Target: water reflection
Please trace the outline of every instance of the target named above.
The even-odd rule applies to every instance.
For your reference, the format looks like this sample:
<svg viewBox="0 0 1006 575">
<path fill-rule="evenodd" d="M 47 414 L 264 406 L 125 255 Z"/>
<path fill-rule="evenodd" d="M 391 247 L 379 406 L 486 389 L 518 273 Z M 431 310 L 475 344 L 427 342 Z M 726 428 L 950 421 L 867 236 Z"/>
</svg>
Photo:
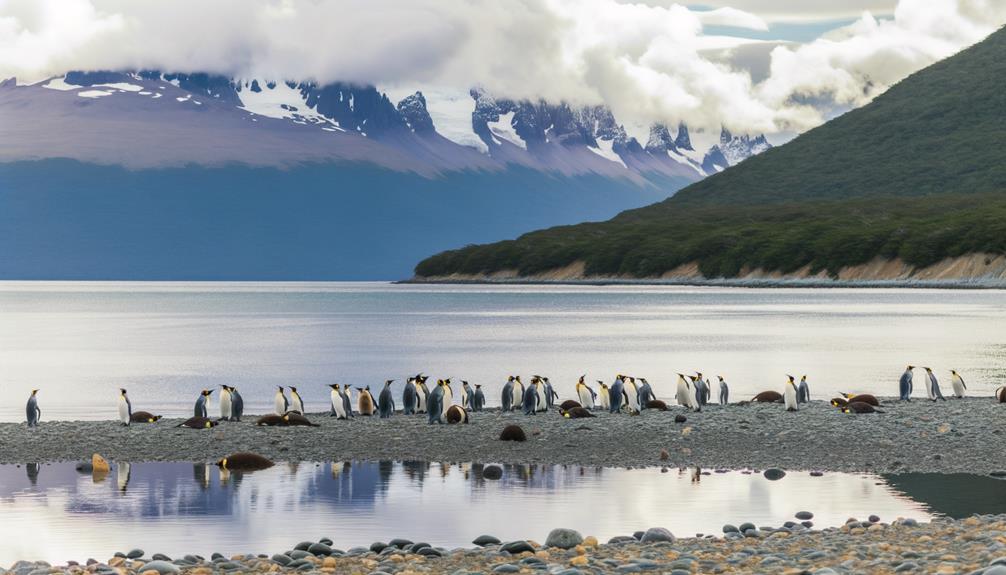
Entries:
<svg viewBox="0 0 1006 575">
<path fill-rule="evenodd" d="M 561 465 L 503 465 L 500 480 L 488 479 L 485 465 L 419 462 L 338 462 L 283 464 L 257 472 L 226 471 L 205 463 L 115 463 L 109 477 L 77 472 L 71 463 L 0 467 L 0 565 L 25 557 L 58 561 L 109 556 L 115 551 L 139 546 L 151 553 L 270 552 L 285 549 L 300 540 L 330 536 L 343 548 L 401 536 L 447 546 L 467 545 L 476 535 L 488 532 L 504 539 L 523 537 L 542 539 L 552 527 L 570 526 L 603 539 L 655 525 L 667 527 L 677 534 L 718 533 L 723 523 L 747 521 L 777 526 L 801 510 L 813 510 L 817 526 L 841 524 L 848 516 L 880 515 L 885 521 L 901 515 L 927 520 L 930 512 L 958 516 L 979 512 L 1006 512 L 1006 481 L 966 475 L 933 476 L 916 474 L 885 476 L 830 474 L 818 478 L 794 471 L 778 482 L 747 472 L 710 473 L 699 468 L 631 470 Z"/>
</svg>

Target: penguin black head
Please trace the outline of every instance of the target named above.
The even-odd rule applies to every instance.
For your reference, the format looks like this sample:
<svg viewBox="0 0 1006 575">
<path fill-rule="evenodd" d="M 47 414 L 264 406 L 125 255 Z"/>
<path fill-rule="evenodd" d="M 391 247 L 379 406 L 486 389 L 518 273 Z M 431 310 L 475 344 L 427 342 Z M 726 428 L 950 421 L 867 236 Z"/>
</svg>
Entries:
<svg viewBox="0 0 1006 575">
<path fill-rule="evenodd" d="M 646 379 L 641 377 L 641 378 L 638 379 L 644 384 L 646 384 L 648 383 Z"/>
<path fill-rule="evenodd" d="M 480 389 L 481 388 L 481 384 L 477 384 L 475 385 L 476 389 Z"/>
<path fill-rule="evenodd" d="M 339 384 L 335 383 L 331 384 L 328 384 L 330 388 L 337 390 L 339 389 Z"/>
<path fill-rule="evenodd" d="M 279 385 L 277 386 L 279 391 L 282 392 L 284 388 L 283 386 Z"/>
<path fill-rule="evenodd" d="M 950 372 L 953 375 L 958 375 L 956 371 L 957 370 L 951 369 Z"/>
<path fill-rule="evenodd" d="M 722 376 L 718 375 L 717 376 L 717 377 L 720 382 L 724 381 L 724 378 Z"/>
<path fill-rule="evenodd" d="M 583 375 L 581 375 L 578 382 L 580 384 L 584 384 L 585 382 L 585 374 Z"/>
<path fill-rule="evenodd" d="M 393 380 L 386 380 L 385 385 L 385 386 L 389 386 L 395 380 L 391 379 Z"/>
<path fill-rule="evenodd" d="M 289 388 L 292 393 L 296 394 L 297 392 L 297 388 L 292 386 Z"/>
<path fill-rule="evenodd" d="M 210 389 L 204 389 L 201 393 L 201 395 L 205 396 L 209 396 L 212 392 L 214 390 Z"/>
<path fill-rule="evenodd" d="M 515 377 L 511 375 L 512 376 L 508 376 L 508 382 L 513 382 L 515 379 Z"/>
<path fill-rule="evenodd" d="M 906 369 L 908 370 L 912 370 L 915 369 L 915 366 L 911 365 L 907 365 Z"/>
<path fill-rule="evenodd" d="M 465 380 L 462 380 L 462 384 L 465 385 L 469 385 L 469 382 Z"/>
<path fill-rule="evenodd" d="M 37 389 L 33 389 L 31 395 L 34 396 L 36 395 L 39 390 Z"/>
<path fill-rule="evenodd" d="M 120 388 L 120 394 L 122 395 L 126 395 L 127 391 L 125 388 Z"/>
</svg>

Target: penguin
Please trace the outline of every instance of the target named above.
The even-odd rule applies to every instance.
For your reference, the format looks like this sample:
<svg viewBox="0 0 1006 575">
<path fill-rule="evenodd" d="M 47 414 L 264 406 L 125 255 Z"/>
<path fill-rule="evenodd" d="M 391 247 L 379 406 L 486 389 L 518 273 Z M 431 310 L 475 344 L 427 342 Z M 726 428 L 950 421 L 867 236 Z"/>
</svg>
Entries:
<svg viewBox="0 0 1006 575">
<path fill-rule="evenodd" d="M 614 382 L 608 390 L 610 406 L 609 407 L 609 413 L 617 413 L 620 411 L 624 401 L 624 375 L 618 374 Z"/>
<path fill-rule="evenodd" d="M 379 413 L 380 418 L 390 418 L 394 413 L 395 405 L 391 390 L 391 384 L 395 380 L 387 380 L 379 395 L 378 401 Z"/>
<path fill-rule="evenodd" d="M 243 415 L 243 399 L 236 387 L 229 385 L 228 390 L 231 396 L 231 421 L 240 422 Z"/>
<path fill-rule="evenodd" d="M 797 397 L 798 403 L 809 403 L 810 399 L 810 394 L 809 385 L 807 382 L 807 376 L 803 375 L 799 383 L 797 390 L 798 392 Z"/>
<path fill-rule="evenodd" d="M 695 412 L 700 412 L 703 404 L 701 403 L 700 394 L 701 393 L 699 387 L 697 386 L 697 382 L 702 382 L 701 377 L 690 377 L 690 381 L 686 383 L 688 390 L 686 401 L 688 408 Z"/>
<path fill-rule="evenodd" d="M 565 418 L 569 419 L 584 418 L 590 418 L 595 416 L 591 411 L 582 407 L 573 407 L 573 408 L 564 410 L 560 410 L 560 414 Z"/>
<path fill-rule="evenodd" d="M 634 377 L 629 376 L 623 380 L 623 395 L 625 404 L 631 413 L 639 413 L 641 409 L 639 390 Z"/>
<path fill-rule="evenodd" d="M 698 403 L 703 406 L 707 404 L 709 395 L 709 388 L 707 384 L 704 380 L 701 372 L 696 372 L 696 376 L 692 379 L 692 383 L 695 389 L 695 393 Z"/>
<path fill-rule="evenodd" d="M 277 386 L 278 389 L 274 397 L 274 412 L 278 415 L 284 415 L 288 410 L 289 403 L 283 391 L 283 386 Z"/>
<path fill-rule="evenodd" d="M 586 409 L 594 409 L 596 394 L 589 386 L 585 384 L 585 375 L 581 375 L 576 386 L 576 390 L 580 405 Z"/>
<path fill-rule="evenodd" d="M 870 394 L 857 394 L 839 393 L 848 403 L 855 402 L 867 403 L 874 406 L 879 406 L 880 404 L 879 400 L 874 396 Z"/>
<path fill-rule="evenodd" d="M 913 371 L 916 366 L 908 365 L 905 371 L 900 378 L 899 383 L 899 396 L 901 401 L 910 401 L 913 388 Z"/>
<path fill-rule="evenodd" d="M 722 376 L 717 376 L 719 381 L 719 405 L 727 405 L 729 402 L 729 388 L 727 383 Z"/>
<path fill-rule="evenodd" d="M 598 379 L 597 383 L 599 387 L 599 406 L 602 410 L 606 411 L 610 411 L 610 391 L 606 383 Z"/>
<path fill-rule="evenodd" d="M 311 422 L 301 413 L 294 411 L 290 411 L 282 416 L 284 426 L 301 426 L 320 427 L 320 424 L 316 424 Z"/>
<path fill-rule="evenodd" d="M 481 384 L 476 384 L 472 401 L 472 411 L 479 412 L 483 411 L 485 403 L 485 397 L 483 392 L 481 388 Z"/>
<path fill-rule="evenodd" d="M 337 382 L 329 385 L 330 389 L 330 417 L 335 417 L 339 419 L 347 419 L 342 395 L 340 391 L 340 386 Z"/>
<path fill-rule="evenodd" d="M 354 417 L 352 406 L 351 394 L 351 390 L 350 386 L 346 385 L 342 387 L 341 397 L 342 396 L 343 409 L 346 415 L 350 418 Z"/>
<path fill-rule="evenodd" d="M 448 408 L 445 418 L 447 424 L 458 424 L 462 423 L 467 424 L 469 423 L 469 413 L 462 405 L 453 405 Z"/>
<path fill-rule="evenodd" d="M 472 409 L 473 391 L 468 381 L 462 380 L 461 395 L 461 405 L 464 409 L 468 410 Z"/>
<path fill-rule="evenodd" d="M 558 394 L 555 392 L 553 387 L 550 382 L 548 377 L 543 377 L 542 379 L 544 383 L 545 390 L 546 404 L 546 409 L 551 409 L 554 405 L 555 400 L 559 398 Z"/>
<path fill-rule="evenodd" d="M 675 398 L 678 405 L 685 407 L 690 407 L 690 403 L 691 390 L 684 374 L 678 373 L 678 378 L 676 388 Z"/>
<path fill-rule="evenodd" d="M 999 403 L 1006 403 L 1006 386 L 1001 386 L 995 390 L 995 396 Z"/>
<path fill-rule="evenodd" d="M 514 377 L 514 385 L 512 390 L 511 411 L 517 410 L 523 403 L 525 391 L 525 387 L 519 375 Z"/>
<path fill-rule="evenodd" d="M 203 389 L 194 406 L 194 417 L 198 417 L 207 418 L 208 416 L 206 404 L 209 396 L 212 392 L 212 390 Z"/>
<path fill-rule="evenodd" d="M 535 375 L 532 379 L 532 384 L 537 394 L 537 399 L 535 405 L 535 412 L 545 411 L 547 407 L 547 400 L 545 387 L 540 376 Z"/>
<path fill-rule="evenodd" d="M 959 398 L 963 398 L 965 394 L 966 386 L 963 379 L 955 370 L 951 370 L 952 380 L 952 387 L 955 397 Z"/>
<path fill-rule="evenodd" d="M 867 403 L 853 401 L 840 408 L 842 413 L 851 414 L 885 413 L 884 412 Z"/>
<path fill-rule="evenodd" d="M 441 419 L 445 418 L 448 410 L 453 404 L 453 391 L 450 378 L 443 379 L 443 387 L 444 393 L 441 405 L 442 406 Z"/>
<path fill-rule="evenodd" d="M 116 462 L 116 470 L 117 486 L 120 492 L 126 492 L 131 474 L 131 465 L 127 462 Z"/>
<path fill-rule="evenodd" d="M 290 386 L 290 400 L 287 412 L 293 411 L 297 413 L 304 414 L 305 412 L 304 405 L 296 387 Z"/>
<path fill-rule="evenodd" d="M 941 392 L 938 381 L 935 375 L 929 367 L 923 367 L 927 375 L 929 385 L 927 387 L 927 396 L 931 401 L 944 400 L 945 399 Z"/>
<path fill-rule="evenodd" d="M 194 416 L 176 426 L 180 428 L 184 427 L 194 429 L 209 429 L 219 424 L 215 421 L 203 416 Z"/>
<path fill-rule="evenodd" d="M 443 402 L 445 393 L 443 380 L 438 380 L 436 387 L 430 393 L 427 406 L 428 410 L 428 424 L 438 423 L 443 425 Z"/>
<path fill-rule="evenodd" d="M 539 399 L 538 388 L 538 382 L 537 378 L 532 378 L 531 384 L 527 388 L 524 394 L 522 405 L 524 415 L 533 415 L 536 413 Z"/>
<path fill-rule="evenodd" d="M 428 377 L 421 374 L 416 377 L 417 393 L 416 413 L 422 414 L 427 412 L 428 408 L 428 401 L 430 392 L 426 385 Z"/>
<path fill-rule="evenodd" d="M 37 395 L 38 389 L 33 389 L 26 405 L 27 427 L 37 427 L 39 423 L 41 415 L 40 409 L 37 402 Z"/>
<path fill-rule="evenodd" d="M 138 412 L 133 412 L 130 416 L 131 423 L 153 423 L 162 419 L 162 415 L 154 415 L 148 412 L 144 411 L 136 411 Z"/>
<path fill-rule="evenodd" d="M 765 391 L 755 395 L 751 402 L 760 403 L 783 403 L 783 395 L 775 391 Z"/>
<path fill-rule="evenodd" d="M 118 412 L 119 418 L 122 423 L 122 425 L 127 426 L 130 424 L 132 412 L 131 406 L 126 389 L 120 387 L 120 394 L 118 400 Z"/>
<path fill-rule="evenodd" d="M 641 409 L 648 408 L 650 402 L 656 399 L 653 393 L 652 388 L 645 378 L 638 378 L 641 383 L 638 388 L 638 403 Z"/>
<path fill-rule="evenodd" d="M 798 411 L 797 388 L 795 380 L 793 376 L 787 375 L 787 381 L 785 385 L 784 398 L 785 407 L 786 411 L 793 412 Z"/>
<path fill-rule="evenodd" d="M 406 382 L 403 392 L 403 415 L 410 415 L 415 414 L 417 401 L 416 381 L 416 377 L 409 377 Z"/>
<path fill-rule="evenodd" d="M 222 421 L 227 421 L 231 420 L 232 408 L 231 394 L 227 385 L 221 384 L 220 387 L 222 388 L 219 397 L 220 419 Z"/>
<path fill-rule="evenodd" d="M 513 410 L 513 390 L 515 377 L 511 375 L 503 386 L 501 394 L 501 412 L 508 412 Z"/>
<path fill-rule="evenodd" d="M 273 466 L 275 464 L 268 459 L 258 454 L 243 452 L 239 452 L 227 456 L 217 461 L 215 465 L 223 469 L 235 471 L 249 471 L 265 469 Z"/>
<path fill-rule="evenodd" d="M 275 426 L 284 425 L 285 423 L 282 415 L 272 414 L 267 414 L 260 417 L 256 422 L 256 426 Z"/>
<path fill-rule="evenodd" d="M 364 416 L 372 416 L 375 411 L 375 406 L 373 398 L 369 390 L 369 385 L 363 388 L 357 387 L 358 393 L 358 412 Z"/>
</svg>

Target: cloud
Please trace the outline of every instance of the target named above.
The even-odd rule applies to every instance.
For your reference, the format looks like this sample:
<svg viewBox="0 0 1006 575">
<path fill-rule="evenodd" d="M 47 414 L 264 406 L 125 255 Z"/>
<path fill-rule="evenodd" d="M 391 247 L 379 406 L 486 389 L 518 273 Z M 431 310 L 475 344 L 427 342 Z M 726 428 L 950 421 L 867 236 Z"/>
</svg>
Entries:
<svg viewBox="0 0 1006 575">
<path fill-rule="evenodd" d="M 436 85 L 464 89 L 477 84 L 500 96 L 561 100 L 582 104 L 608 104 L 619 119 L 642 130 L 652 122 L 686 123 L 715 132 L 722 123 L 735 132 L 798 132 L 820 123 L 832 109 L 861 105 L 906 75 L 979 40 L 1006 21 L 1006 0 L 899 0 L 822 1 L 744 0 L 707 1 L 703 10 L 658 0 L 640 3 L 611 0 L 299 0 L 0 0 L 0 76 L 39 79 L 74 69 L 151 69 L 210 72 L 242 77 L 351 82 L 384 85 Z M 876 9 L 887 18 L 864 12 L 853 23 L 806 44 L 764 42 L 703 32 L 709 26 L 769 30 L 768 20 L 846 16 L 850 7 Z"/>
</svg>

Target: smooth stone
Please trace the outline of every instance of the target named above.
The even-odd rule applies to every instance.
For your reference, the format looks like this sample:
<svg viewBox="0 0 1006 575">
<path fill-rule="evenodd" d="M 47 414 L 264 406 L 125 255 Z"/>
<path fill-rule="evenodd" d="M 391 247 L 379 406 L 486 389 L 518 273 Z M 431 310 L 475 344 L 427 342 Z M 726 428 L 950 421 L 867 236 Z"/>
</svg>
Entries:
<svg viewBox="0 0 1006 575">
<path fill-rule="evenodd" d="M 814 524 L 810 521 L 802 521 L 801 524 L 804 527 L 808 529 L 812 528 Z"/>
<path fill-rule="evenodd" d="M 808 520 L 813 519 L 814 515 L 812 512 L 806 511 L 800 511 L 795 514 L 795 518 L 802 520 Z"/>
<path fill-rule="evenodd" d="M 299 543 L 294 546 L 294 550 L 306 551 L 313 543 L 313 542 L 308 541 L 304 541 Z"/>
<path fill-rule="evenodd" d="M 812 575 L 838 575 L 837 571 L 827 567 L 826 567 L 815 570 Z"/>
<path fill-rule="evenodd" d="M 908 518 L 901 521 L 901 525 L 906 526 L 917 526 L 918 524 L 917 520 L 913 518 Z"/>
<path fill-rule="evenodd" d="M 633 542 L 637 540 L 633 537 L 629 536 L 616 536 L 609 539 L 607 543 L 610 545 L 613 544 L 619 544 Z"/>
<path fill-rule="evenodd" d="M 388 546 L 386 543 L 380 542 L 374 542 L 369 546 L 369 550 L 375 553 L 379 553 Z"/>
<path fill-rule="evenodd" d="M 669 530 L 659 527 L 654 527 L 647 530 L 639 541 L 646 543 L 653 542 L 675 542 L 675 537 Z"/>
<path fill-rule="evenodd" d="M 281 565 L 286 566 L 290 564 L 293 560 L 292 558 L 284 554 L 274 554 L 271 558 L 272 561 Z"/>
<path fill-rule="evenodd" d="M 576 530 L 564 528 L 555 528 L 548 535 L 545 542 L 545 547 L 554 547 L 567 550 L 579 545 L 583 542 L 583 536 Z"/>
<path fill-rule="evenodd" d="M 218 568 L 224 570 L 230 570 L 241 569 L 242 565 L 232 561 L 222 561 L 217 566 Z"/>
<path fill-rule="evenodd" d="M 166 555 L 160 553 L 156 553 L 152 556 L 152 560 L 161 561 L 167 561 L 171 563 L 172 559 Z"/>
<path fill-rule="evenodd" d="M 917 563 L 910 561 L 904 562 L 900 564 L 895 568 L 895 572 L 904 572 L 913 571 L 919 569 L 919 565 Z"/>
<path fill-rule="evenodd" d="M 616 570 L 621 573 L 632 573 L 641 572 L 642 568 L 634 564 L 623 564 L 616 567 Z"/>
<path fill-rule="evenodd" d="M 767 480 L 774 481 L 779 480 L 786 476 L 786 472 L 780 469 L 776 468 L 769 468 L 764 471 L 763 475 Z"/>
<path fill-rule="evenodd" d="M 305 565 L 309 565 L 314 566 L 311 562 L 305 559 L 298 559 L 293 561 L 287 565 L 287 568 L 296 569 L 301 567 Z"/>
<path fill-rule="evenodd" d="M 643 531 L 635 531 L 632 535 L 632 536 L 636 541 L 641 540 L 641 539 L 645 532 Z"/>
<path fill-rule="evenodd" d="M 296 549 L 287 554 L 293 559 L 298 560 L 303 559 L 307 557 L 312 556 L 312 554 L 305 550 Z"/>
<path fill-rule="evenodd" d="M 442 552 L 432 547 L 424 547 L 417 552 L 418 555 L 427 556 L 431 556 L 440 557 L 444 556 Z"/>
<path fill-rule="evenodd" d="M 317 556 L 324 555 L 326 556 L 330 554 L 332 550 L 330 546 L 321 542 L 312 544 L 306 551 Z"/>
<path fill-rule="evenodd" d="M 730 524 L 726 524 L 722 527 L 722 531 L 724 534 L 731 533 L 735 533 L 739 532 L 739 529 L 735 526 Z"/>
<path fill-rule="evenodd" d="M 126 553 L 125 557 L 131 559 L 138 559 L 144 555 L 144 550 L 136 548 L 131 550 L 127 553 Z"/>
<path fill-rule="evenodd" d="M 1006 575 L 1006 565 L 1000 564 L 995 564 L 985 569 L 982 573 L 982 575 Z"/>
<path fill-rule="evenodd" d="M 687 422 L 687 418 L 685 415 L 679 414 L 677 416 L 676 414 L 674 421 L 677 423 L 683 423 Z"/>
<path fill-rule="evenodd" d="M 173 574 L 181 572 L 181 569 L 177 566 L 169 562 L 162 560 L 153 560 L 143 565 L 141 569 L 143 571 L 154 570 L 163 575 Z"/>
<path fill-rule="evenodd" d="M 744 532 L 750 530 L 754 530 L 756 527 L 753 523 L 747 522 L 743 523 L 739 526 L 739 531 L 743 533 Z"/>
<path fill-rule="evenodd" d="M 319 542 L 331 546 L 334 544 L 333 540 L 329 538 L 325 537 L 319 539 Z"/>
<path fill-rule="evenodd" d="M 215 552 L 211 554 L 211 560 L 214 561 L 226 561 L 227 559 L 222 554 L 218 552 Z"/>
<path fill-rule="evenodd" d="M 1006 565 L 1006 557 L 998 557 L 990 562 L 989 566 L 1000 565 Z"/>
<path fill-rule="evenodd" d="M 400 538 L 396 538 L 389 541 L 388 546 L 395 547 L 399 549 L 403 549 L 408 546 L 413 544 L 413 541 L 406 539 Z"/>
<path fill-rule="evenodd" d="M 417 553 L 420 550 L 424 548 L 431 547 L 430 543 L 422 542 L 416 542 L 409 546 L 408 550 L 413 553 Z"/>
<path fill-rule="evenodd" d="M 812 471 L 808 474 L 812 477 L 821 477 L 825 474 L 824 473 L 820 471 Z M 829 568 L 824 568 L 827 569 Z M 835 571 L 830 571 L 833 572 Z"/>
<path fill-rule="evenodd" d="M 502 542 L 497 538 L 490 535 L 481 535 L 471 542 L 476 546 L 484 547 L 490 545 L 498 545 Z"/>
<path fill-rule="evenodd" d="M 516 565 L 510 564 L 501 564 L 492 569 L 494 573 L 520 573 L 520 567 Z"/>
<path fill-rule="evenodd" d="M 502 545 L 500 549 L 502 551 L 506 551 L 512 554 L 518 554 L 524 552 L 534 552 L 534 548 L 526 541 L 522 540 L 516 540 Z"/>
<path fill-rule="evenodd" d="M 880 517 L 876 515 L 870 515 L 867 520 L 871 523 L 876 523 L 880 522 Z"/>
</svg>

